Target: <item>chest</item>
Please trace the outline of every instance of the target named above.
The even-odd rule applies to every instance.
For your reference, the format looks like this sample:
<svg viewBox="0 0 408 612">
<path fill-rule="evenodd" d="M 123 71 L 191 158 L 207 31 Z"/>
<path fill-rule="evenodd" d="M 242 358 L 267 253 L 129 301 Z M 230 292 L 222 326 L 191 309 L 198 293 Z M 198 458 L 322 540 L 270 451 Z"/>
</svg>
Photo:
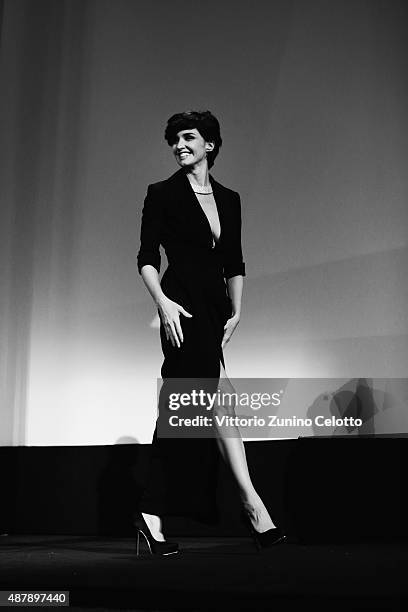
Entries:
<svg viewBox="0 0 408 612">
<path fill-rule="evenodd" d="M 212 232 L 214 238 L 218 240 L 220 236 L 221 230 L 219 217 L 216 203 L 214 198 L 212 194 L 198 194 L 194 194 L 198 201 L 206 217 Z"/>
</svg>

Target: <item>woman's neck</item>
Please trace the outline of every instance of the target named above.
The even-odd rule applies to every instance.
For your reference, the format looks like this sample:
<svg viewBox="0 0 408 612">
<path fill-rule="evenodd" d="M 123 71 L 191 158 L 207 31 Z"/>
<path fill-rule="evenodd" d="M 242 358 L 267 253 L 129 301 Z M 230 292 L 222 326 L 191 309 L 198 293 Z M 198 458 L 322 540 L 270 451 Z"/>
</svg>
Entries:
<svg viewBox="0 0 408 612">
<path fill-rule="evenodd" d="M 205 187 L 210 186 L 208 167 L 207 163 L 200 165 L 198 165 L 186 171 L 187 176 L 191 184 L 198 187 Z"/>
</svg>

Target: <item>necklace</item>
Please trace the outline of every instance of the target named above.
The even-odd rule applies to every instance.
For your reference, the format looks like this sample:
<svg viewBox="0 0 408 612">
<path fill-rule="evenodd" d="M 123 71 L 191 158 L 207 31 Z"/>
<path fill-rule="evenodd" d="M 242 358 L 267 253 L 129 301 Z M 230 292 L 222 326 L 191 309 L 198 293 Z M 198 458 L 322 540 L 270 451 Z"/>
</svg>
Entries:
<svg viewBox="0 0 408 612">
<path fill-rule="evenodd" d="M 211 185 L 207 187 L 203 186 L 197 186 L 191 185 L 192 188 L 194 192 L 195 193 L 203 195 L 213 194 L 212 186 Z"/>
</svg>

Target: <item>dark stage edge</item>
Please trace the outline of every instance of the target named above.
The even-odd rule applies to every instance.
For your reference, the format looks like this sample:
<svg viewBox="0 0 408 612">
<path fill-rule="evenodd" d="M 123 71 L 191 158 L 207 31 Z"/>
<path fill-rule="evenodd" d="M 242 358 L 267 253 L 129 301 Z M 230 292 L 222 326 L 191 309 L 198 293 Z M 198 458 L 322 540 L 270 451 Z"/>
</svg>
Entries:
<svg viewBox="0 0 408 612">
<path fill-rule="evenodd" d="M 294 542 L 288 542 L 258 554 L 250 538 L 178 537 L 181 549 L 180 554 L 167 557 L 144 556 L 136 558 L 133 539 L 77 536 L 25 536 L 10 535 L 0 537 L 1 574 L 0 585 L 1 590 L 70 590 L 70 609 L 106 610 L 113 609 L 174 611 L 179 610 L 285 610 L 313 608 L 319 610 L 406 610 L 408 602 L 408 558 L 406 541 L 395 541 L 351 544 L 300 545 Z"/>
</svg>

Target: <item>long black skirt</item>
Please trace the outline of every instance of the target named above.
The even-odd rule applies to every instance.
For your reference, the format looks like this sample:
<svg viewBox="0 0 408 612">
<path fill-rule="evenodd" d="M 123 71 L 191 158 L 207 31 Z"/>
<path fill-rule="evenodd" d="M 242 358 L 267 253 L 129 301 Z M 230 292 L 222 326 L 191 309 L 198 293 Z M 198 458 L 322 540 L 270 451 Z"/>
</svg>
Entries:
<svg viewBox="0 0 408 612">
<path fill-rule="evenodd" d="M 198 272 L 186 265 L 169 266 L 162 278 L 161 285 L 165 295 L 182 306 L 193 316 L 189 318 L 180 313 L 180 320 L 184 339 L 180 347 L 174 347 L 166 338 L 164 327 L 160 323 L 160 337 L 164 360 L 161 370 L 163 385 L 159 403 L 159 415 L 151 447 L 150 470 L 146 488 L 139 505 L 140 511 L 161 516 L 184 516 L 210 524 L 217 521 L 216 491 L 219 460 L 220 455 L 215 438 L 169 438 L 160 436 L 159 421 L 166 407 L 166 383 L 176 379 L 208 379 L 214 392 L 220 375 L 220 362 L 225 366 L 221 345 L 225 323 L 231 315 L 231 303 L 223 276 L 218 267 L 209 265 Z"/>
</svg>

